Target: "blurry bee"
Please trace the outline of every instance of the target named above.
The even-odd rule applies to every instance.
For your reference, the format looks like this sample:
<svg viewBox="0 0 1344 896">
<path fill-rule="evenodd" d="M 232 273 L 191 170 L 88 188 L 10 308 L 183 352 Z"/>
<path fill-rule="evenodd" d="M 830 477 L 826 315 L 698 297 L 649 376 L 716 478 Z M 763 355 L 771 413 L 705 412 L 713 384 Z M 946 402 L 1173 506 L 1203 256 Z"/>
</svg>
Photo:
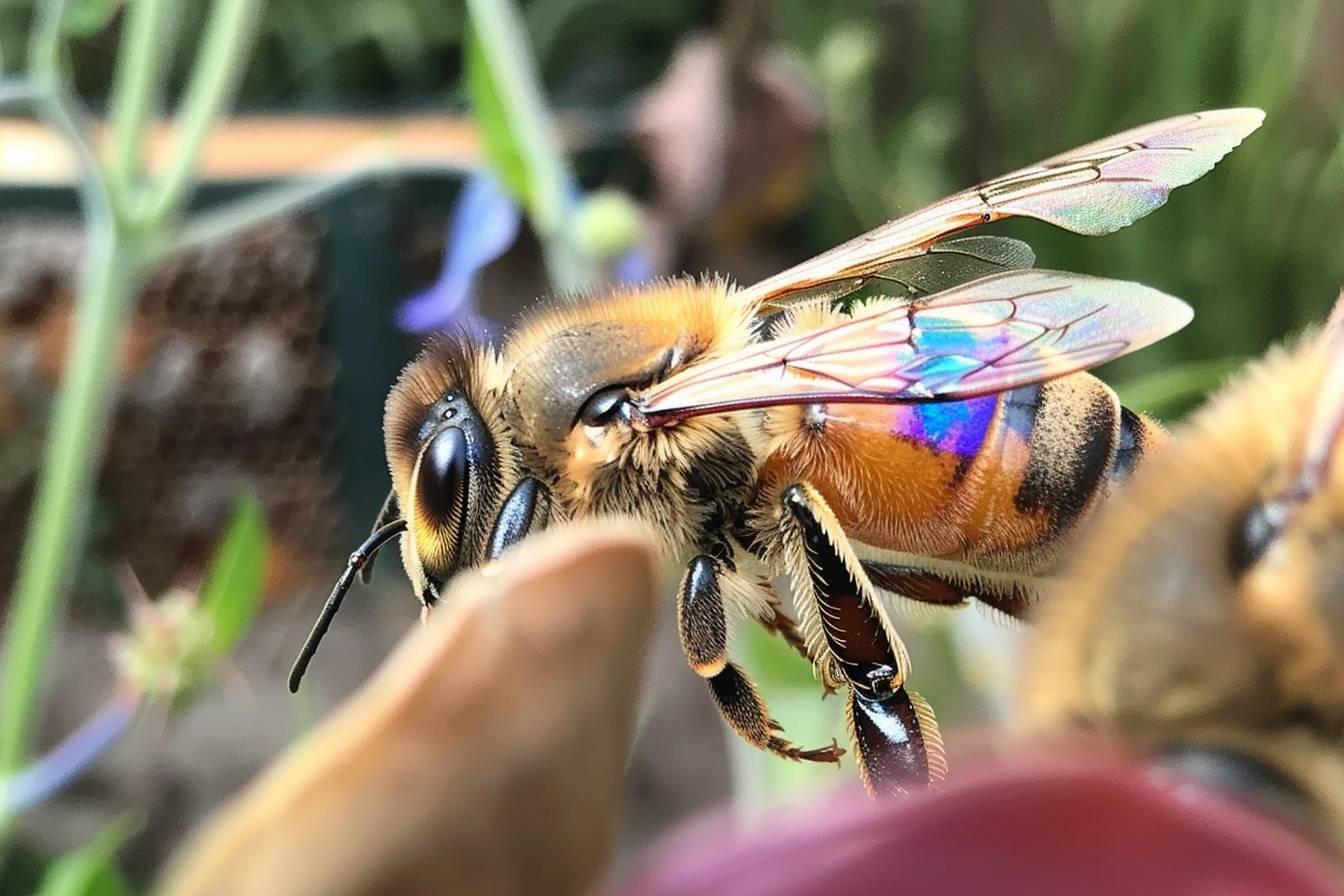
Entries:
<svg viewBox="0 0 1344 896">
<path fill-rule="evenodd" d="M 1270 354 L 1231 383 L 1198 412 L 1097 519 L 1061 582 L 1060 599 L 1046 602 L 1028 664 L 1024 707 L 1030 728 L 1041 733 L 1094 733 L 1160 756 L 1179 772 L 1304 824 L 1344 853 L 1344 300 L 1342 295 L 1325 329 Z"/>
<path fill-rule="evenodd" d="M 1024 243 L 999 237 L 944 238 L 999 218 L 1025 215 L 1086 235 L 1113 232 L 1162 205 L 1171 189 L 1199 178 L 1262 122 L 1263 112 L 1241 108 L 1184 116 L 1128 131 L 953 195 L 748 288 L 717 280 L 671 280 L 596 296 L 543 303 L 526 315 L 498 352 L 463 339 L 438 340 L 408 366 L 388 397 L 384 433 L 394 488 L 370 538 L 352 557 L 290 675 L 295 689 L 346 589 L 382 544 L 400 536 L 404 566 L 424 607 L 431 607 L 455 571 L 481 565 L 547 522 L 597 514 L 635 515 L 658 529 L 667 560 L 685 565 L 677 599 L 680 642 L 731 729 L 752 744 L 790 759 L 835 762 L 844 752 L 836 743 L 804 750 L 785 739 L 749 676 L 730 657 L 730 632 L 745 617 L 778 634 L 813 663 L 827 689 L 845 689 L 851 738 L 865 783 L 872 790 L 900 791 L 942 777 L 945 762 L 933 712 L 906 684 L 911 664 L 890 615 L 898 602 L 955 607 L 975 599 L 1010 616 L 1022 616 L 1055 563 L 1061 541 L 1160 438 L 1155 425 L 1120 406 L 1112 390 L 1081 371 L 1153 342 L 1188 323 L 1191 311 L 1176 299 L 1135 284 L 1031 268 L 1035 257 Z M 835 301 L 874 281 L 898 293 L 842 313 Z M 792 579 L 798 622 L 786 614 L 770 583 L 781 572 Z"/>
</svg>

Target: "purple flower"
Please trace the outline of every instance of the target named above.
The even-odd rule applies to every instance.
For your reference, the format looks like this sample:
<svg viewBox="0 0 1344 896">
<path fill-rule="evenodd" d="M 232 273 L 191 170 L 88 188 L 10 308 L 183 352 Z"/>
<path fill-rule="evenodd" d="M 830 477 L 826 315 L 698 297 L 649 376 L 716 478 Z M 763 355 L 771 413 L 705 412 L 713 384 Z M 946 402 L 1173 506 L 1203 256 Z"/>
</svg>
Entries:
<svg viewBox="0 0 1344 896">
<path fill-rule="evenodd" d="M 31 765 L 6 778 L 0 778 L 0 814 L 12 814 L 24 811 L 52 797 L 82 773 L 127 731 L 140 705 L 140 698 L 128 688 L 119 690 L 91 716 L 54 748 Z"/>
<path fill-rule="evenodd" d="M 520 229 L 522 216 L 521 209 L 494 175 L 486 171 L 478 171 L 468 180 L 461 193 L 447 230 L 445 259 L 438 280 L 428 289 L 409 298 L 397 312 L 397 324 L 404 330 L 421 333 L 441 329 L 454 324 L 485 325 L 474 305 L 473 288 L 479 271 L 502 255 L 516 239 Z"/>
<path fill-rule="evenodd" d="M 615 263 L 613 272 L 615 281 L 622 284 L 636 284 L 652 280 L 656 274 L 647 252 L 639 247 L 628 250 L 618 257 Z"/>
<path fill-rule="evenodd" d="M 493 333 L 494 325 L 481 315 L 475 303 L 474 289 L 478 272 L 505 253 L 516 239 L 521 228 L 522 210 L 500 181 L 488 171 L 482 170 L 472 175 L 461 192 L 447 229 L 445 258 L 438 280 L 427 289 L 407 299 L 397 312 L 397 326 L 406 331 L 423 334 L 453 326 L 466 328 L 485 334 Z M 639 246 L 618 255 L 609 274 L 617 283 L 630 284 L 651 280 L 656 274 L 647 253 Z M 567 190 L 568 210 L 571 215 L 585 199 L 577 183 L 571 181 Z"/>
</svg>

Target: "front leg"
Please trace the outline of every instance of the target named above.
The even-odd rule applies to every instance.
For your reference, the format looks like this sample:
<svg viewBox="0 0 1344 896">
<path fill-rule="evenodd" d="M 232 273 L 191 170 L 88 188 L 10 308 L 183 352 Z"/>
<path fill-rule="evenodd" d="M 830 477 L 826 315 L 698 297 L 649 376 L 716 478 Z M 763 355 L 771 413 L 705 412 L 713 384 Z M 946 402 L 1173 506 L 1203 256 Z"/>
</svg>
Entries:
<svg viewBox="0 0 1344 896">
<path fill-rule="evenodd" d="M 388 494 L 376 518 L 372 528 L 374 534 L 387 525 L 402 517 L 397 496 L 393 488 Z M 374 564 L 376 557 L 376 551 L 370 553 L 359 574 L 360 581 L 366 585 L 371 583 Z"/>
<path fill-rule="evenodd" d="M 502 504 L 487 546 L 487 562 L 491 562 L 532 533 L 544 529 L 549 521 L 551 503 L 549 490 L 538 480 L 529 476 L 520 480 Z"/>
<path fill-rule="evenodd" d="M 730 610 L 736 615 L 759 615 L 750 611 L 754 593 L 753 586 L 722 559 L 703 553 L 690 561 L 678 590 L 677 605 L 678 629 L 682 647 L 693 670 L 706 680 L 720 712 L 732 730 L 750 744 L 788 759 L 836 763 L 844 751 L 835 743 L 819 749 L 800 749 L 778 734 L 782 727 L 771 718 L 758 689 L 745 672 L 728 658 Z"/>
<path fill-rule="evenodd" d="M 828 505 L 816 490 L 805 484 L 791 484 L 779 493 L 784 561 L 798 591 L 801 618 L 812 654 L 824 657 L 821 674 L 829 684 L 847 686 L 851 692 L 847 708 L 848 725 L 865 786 L 873 793 L 904 793 L 943 778 L 946 766 L 937 724 L 929 704 L 905 685 L 911 668 L 906 649 L 876 599 L 874 589 Z"/>
<path fill-rule="evenodd" d="M 532 533 L 544 528 L 549 520 L 551 503 L 549 491 L 535 478 L 525 477 L 514 487 L 501 505 L 485 549 L 483 569 L 486 569 L 504 553 Z M 426 622 L 444 587 L 444 582 L 424 573 L 424 581 L 418 592 L 421 603 L 421 623 Z"/>
</svg>

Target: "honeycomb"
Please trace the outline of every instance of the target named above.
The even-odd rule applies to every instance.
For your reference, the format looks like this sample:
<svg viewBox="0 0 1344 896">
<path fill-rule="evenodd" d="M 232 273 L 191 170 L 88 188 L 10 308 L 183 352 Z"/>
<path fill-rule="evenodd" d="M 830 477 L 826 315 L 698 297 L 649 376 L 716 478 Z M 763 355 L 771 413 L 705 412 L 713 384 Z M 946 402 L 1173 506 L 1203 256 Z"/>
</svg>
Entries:
<svg viewBox="0 0 1344 896">
<path fill-rule="evenodd" d="M 332 388 L 337 363 L 323 343 L 324 297 L 319 285 L 319 231 L 311 221 L 295 217 L 260 226 L 229 241 L 177 257 L 153 271 L 143 286 L 120 348 L 121 381 L 91 522 L 91 546 L 76 583 L 77 594 L 88 599 L 121 563 L 129 564 L 151 594 L 198 580 L 242 486 L 250 486 L 263 502 L 270 535 L 268 595 L 275 598 L 306 582 L 329 556 L 341 521 L 334 462 Z M 7 214 L 0 224 L 0 526 L 7 533 L 24 532 L 52 393 L 63 367 L 82 248 L 81 227 L 73 219 Z M 21 538 L 0 538 L 0 596 L 11 592 Z"/>
</svg>

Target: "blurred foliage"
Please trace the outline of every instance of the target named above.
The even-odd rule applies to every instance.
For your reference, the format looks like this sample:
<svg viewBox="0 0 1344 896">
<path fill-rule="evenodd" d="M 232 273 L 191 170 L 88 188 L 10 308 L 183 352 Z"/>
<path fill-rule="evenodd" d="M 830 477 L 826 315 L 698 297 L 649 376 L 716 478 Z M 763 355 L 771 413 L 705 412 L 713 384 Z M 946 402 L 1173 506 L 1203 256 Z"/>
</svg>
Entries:
<svg viewBox="0 0 1344 896">
<path fill-rule="evenodd" d="M 1245 364 L 1248 358 L 1228 357 L 1219 359 L 1186 361 L 1131 378 L 1117 385 L 1117 392 L 1124 406 L 1142 409 L 1157 416 L 1170 416 L 1172 412 L 1188 406 L 1216 388 Z"/>
<path fill-rule="evenodd" d="M 1238 358 L 1258 354 L 1270 340 L 1320 317 L 1344 281 L 1344 259 L 1333 247 L 1344 222 L 1344 64 L 1320 36 L 1340 32 L 1340 12 L 1317 0 L 1166 3 L 1159 0 L 1004 0 L 840 0 L 823 6 L 800 0 L 770 3 L 773 37 L 796 51 L 825 91 L 829 116 L 822 178 L 801 221 L 798 254 L 828 245 L 961 186 L 1131 125 L 1200 108 L 1258 104 L 1269 112 L 1266 125 L 1214 173 L 1177 194 L 1169 208 L 1116 235 L 1094 241 L 1030 222 L 1007 222 L 1000 229 L 1033 242 L 1041 265 L 1138 280 L 1187 298 L 1196 306 L 1197 319 L 1185 332 L 1113 367 L 1109 377 L 1119 381 L 1181 361 Z M 431 0 L 272 0 L 239 98 L 243 108 L 468 107 L 463 48 L 465 7 Z M 520 4 L 550 102 L 616 117 L 632 95 L 654 82 L 682 35 L 721 24 L 748 1 L 622 4 L 607 0 L 534 0 Z M 77 41 L 74 52 L 77 86 L 95 102 L 109 80 L 122 14 L 107 29 Z M 21 60 L 33 0 L 0 0 L 0 42 L 9 71 Z M 180 4 L 177 34 L 199 34 L 204 5 Z M 182 84 L 191 53 L 179 53 L 169 73 L 169 85 Z M 1156 407 L 1168 416 L 1191 406 L 1189 397 Z M 89 2 L 89 15 L 116 11 L 116 4 Z M 1172 384 L 1195 397 L 1202 389 Z"/>
<path fill-rule="evenodd" d="M 137 826 L 131 818 L 123 817 L 109 824 L 88 844 L 70 852 L 52 862 L 36 896 L 129 896 L 134 892 L 118 870 L 116 864 L 116 853 L 134 832 Z"/>
<path fill-rule="evenodd" d="M 17 811 L 62 787 L 124 729 L 144 696 L 173 698 L 193 682 L 192 671 L 204 677 L 221 649 L 233 645 L 251 618 L 258 595 L 222 592 L 221 588 L 259 587 L 261 561 L 257 560 L 258 508 L 231 530 L 208 607 L 212 618 L 201 618 L 195 594 L 152 603 L 144 594 L 131 594 L 130 633 L 114 641 L 114 654 L 121 654 L 119 687 L 106 705 L 109 715 L 95 714 L 66 741 L 33 763 L 31 757 L 53 642 L 92 512 L 92 494 L 118 379 L 116 359 L 127 311 L 133 308 L 141 278 L 172 242 L 194 181 L 202 141 L 213 123 L 228 111 L 238 73 L 245 69 L 260 1 L 222 0 L 209 10 L 176 123 L 179 137 L 160 171 L 151 176 L 143 170 L 144 133 L 159 98 L 156 81 L 175 45 L 161 27 L 164 5 L 143 1 L 134 6 L 121 44 L 115 78 L 111 78 L 113 139 L 98 153 L 65 69 L 71 58 L 67 12 L 75 16 L 76 34 L 107 20 L 105 5 L 87 2 L 73 8 L 62 0 L 51 0 L 33 10 L 25 71 L 11 80 L 13 91 L 73 149 L 81 165 L 79 190 L 86 229 L 70 353 L 51 411 L 43 461 L 4 634 L 0 704 L 0 872 L 8 851 Z M 52 886 L 59 892 L 116 891 L 120 879 L 74 859 Z M 93 848 L 110 853 L 123 838 L 114 832 Z"/>
<path fill-rule="evenodd" d="M 241 107 L 383 106 L 418 94 L 422 104 L 440 107 L 446 98 L 464 108 L 462 44 L 466 18 L 465 4 L 439 0 L 271 0 L 257 42 L 252 63 L 238 96 Z M 522 4 L 528 31 L 544 71 L 550 95 L 561 100 L 601 103 L 622 99 L 657 77 L 674 40 L 686 30 L 713 25 L 717 6 L 708 0 L 630 5 L 616 0 L 534 0 Z M 74 52 L 76 85 L 81 95 L 95 99 L 103 95 L 113 72 L 121 15 L 107 29 L 83 28 Z M 0 48 L 7 72 L 25 67 L 24 48 L 36 0 L 0 0 Z M 175 3 L 177 35 L 200 35 L 207 8 L 203 3 Z M 77 5 L 79 22 L 91 22 L 125 4 L 111 0 L 87 0 Z M 169 83 L 180 87 L 189 72 L 189 54 L 174 60 L 168 72 Z"/>
<path fill-rule="evenodd" d="M 202 609 L 211 622 L 212 648 L 216 657 L 226 656 L 250 627 L 259 605 L 264 583 L 267 538 L 262 508 L 256 497 L 249 494 L 240 499 L 232 520 L 213 558 L 202 585 L 200 600 Z"/>
</svg>

